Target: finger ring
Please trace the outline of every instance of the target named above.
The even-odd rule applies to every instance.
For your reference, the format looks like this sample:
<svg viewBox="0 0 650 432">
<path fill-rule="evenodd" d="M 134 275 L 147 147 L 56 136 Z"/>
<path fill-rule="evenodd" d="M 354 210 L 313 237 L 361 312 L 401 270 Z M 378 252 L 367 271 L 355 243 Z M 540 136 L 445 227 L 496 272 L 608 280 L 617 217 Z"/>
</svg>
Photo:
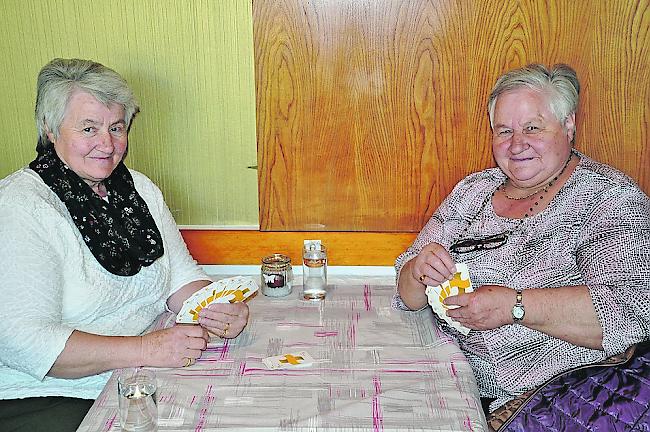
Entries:
<svg viewBox="0 0 650 432">
<path fill-rule="evenodd" d="M 422 275 L 418 278 L 420 282 L 424 282 L 424 280 L 425 280 L 427 276 L 424 274 Z"/>
<path fill-rule="evenodd" d="M 185 357 L 186 360 L 184 365 L 182 366 L 184 367 L 188 367 L 194 363 L 193 359 L 189 357 Z"/>
</svg>

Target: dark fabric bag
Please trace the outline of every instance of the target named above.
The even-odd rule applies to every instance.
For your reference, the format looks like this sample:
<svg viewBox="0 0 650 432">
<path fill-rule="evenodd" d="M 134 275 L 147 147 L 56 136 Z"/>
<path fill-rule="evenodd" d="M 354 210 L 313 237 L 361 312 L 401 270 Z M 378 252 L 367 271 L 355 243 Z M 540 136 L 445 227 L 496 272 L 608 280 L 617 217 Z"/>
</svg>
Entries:
<svg viewBox="0 0 650 432">
<path fill-rule="evenodd" d="M 544 432 L 567 431 L 574 432 L 591 431 L 614 432 L 650 432 L 650 341 L 630 347 L 625 353 L 607 359 L 599 363 L 578 367 L 558 375 L 536 389 L 532 390 L 509 402 L 490 414 L 488 423 L 492 431 L 525 432 Z"/>
</svg>

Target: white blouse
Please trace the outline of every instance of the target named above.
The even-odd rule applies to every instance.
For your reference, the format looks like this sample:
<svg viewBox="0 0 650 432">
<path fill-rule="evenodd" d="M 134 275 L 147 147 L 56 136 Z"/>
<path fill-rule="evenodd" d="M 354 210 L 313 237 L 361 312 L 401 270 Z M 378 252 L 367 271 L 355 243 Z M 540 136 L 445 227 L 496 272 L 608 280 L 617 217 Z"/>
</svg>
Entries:
<svg viewBox="0 0 650 432">
<path fill-rule="evenodd" d="M 0 316 L 3 320 L 0 330 L 0 400 L 41 396 L 63 396 L 95 399 L 105 384 L 111 372 L 78 379 L 60 379 L 46 376 L 74 330 L 103 335 L 140 335 L 164 309 L 167 298 L 187 283 L 209 278 L 191 257 L 159 189 L 143 174 L 131 170 L 135 187 L 146 203 L 161 233 L 164 246 L 164 255 L 134 276 L 119 276 L 110 273 L 99 264 L 86 245 L 65 206 L 33 170 L 24 168 L 0 180 Z"/>
</svg>

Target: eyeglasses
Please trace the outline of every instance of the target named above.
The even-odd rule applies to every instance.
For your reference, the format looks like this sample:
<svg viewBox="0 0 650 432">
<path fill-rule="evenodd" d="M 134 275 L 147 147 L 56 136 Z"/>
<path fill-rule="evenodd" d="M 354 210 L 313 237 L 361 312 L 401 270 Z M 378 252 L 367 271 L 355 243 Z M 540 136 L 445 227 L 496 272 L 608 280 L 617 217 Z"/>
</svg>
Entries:
<svg viewBox="0 0 650 432">
<path fill-rule="evenodd" d="M 508 232 L 477 239 L 464 239 L 456 242 L 450 246 L 450 251 L 454 253 L 461 254 L 482 250 L 496 249 L 504 245 L 508 240 Z"/>
</svg>

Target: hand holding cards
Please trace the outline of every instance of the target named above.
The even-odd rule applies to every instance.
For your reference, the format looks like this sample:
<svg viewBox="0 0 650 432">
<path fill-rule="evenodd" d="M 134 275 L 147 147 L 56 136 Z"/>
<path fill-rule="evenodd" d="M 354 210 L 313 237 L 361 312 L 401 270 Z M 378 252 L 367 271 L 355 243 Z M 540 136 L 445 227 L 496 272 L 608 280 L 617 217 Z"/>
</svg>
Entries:
<svg viewBox="0 0 650 432">
<path fill-rule="evenodd" d="M 204 308 L 213 303 L 232 303 L 244 301 L 256 292 L 259 288 L 256 282 L 249 277 L 238 276 L 217 281 L 197 291 L 184 301 L 183 305 L 176 318 L 176 323 L 184 323 L 197 324 L 199 311 Z"/>
<path fill-rule="evenodd" d="M 446 310 L 459 307 L 457 306 L 446 306 L 443 302 L 447 297 L 464 293 L 469 293 L 474 291 L 469 275 L 468 266 L 464 263 L 456 263 L 456 272 L 451 280 L 447 281 L 440 285 L 436 286 L 427 286 L 425 292 L 428 298 L 428 302 L 431 306 L 434 312 L 442 319 L 461 333 L 465 335 L 469 333 L 470 329 L 455 321 L 446 315 Z"/>
</svg>

